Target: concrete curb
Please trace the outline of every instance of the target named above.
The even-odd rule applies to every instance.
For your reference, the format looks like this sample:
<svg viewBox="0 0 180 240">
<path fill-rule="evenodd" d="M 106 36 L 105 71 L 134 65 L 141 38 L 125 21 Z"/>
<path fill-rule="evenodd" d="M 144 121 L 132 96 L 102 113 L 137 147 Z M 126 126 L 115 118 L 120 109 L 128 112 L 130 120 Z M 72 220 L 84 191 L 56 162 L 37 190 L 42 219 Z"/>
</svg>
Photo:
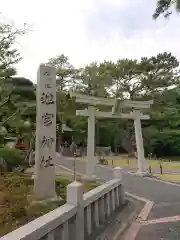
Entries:
<svg viewBox="0 0 180 240">
<path fill-rule="evenodd" d="M 68 172 L 74 174 L 74 171 L 68 168 L 61 165 L 55 164 L 56 167 L 59 167 Z M 76 172 L 76 176 L 80 177 L 80 179 L 81 177 L 83 181 L 84 179 L 83 180 L 84 175 L 78 172 Z M 96 178 L 95 181 L 99 181 L 100 183 L 100 178 Z M 103 183 L 105 182 L 103 181 L 102 181 Z"/>
<path fill-rule="evenodd" d="M 66 171 L 71 173 L 74 174 L 74 171 L 61 165 L 57 164 L 54 165 L 57 167 L 59 167 Z M 80 173 L 76 172 L 76 176 L 77 175 L 80 177 L 84 176 Z"/>
<path fill-rule="evenodd" d="M 116 234 L 116 236 L 112 239 L 115 240 L 120 240 L 120 235 L 122 236 L 123 232 L 125 232 L 123 236 L 121 239 L 126 240 L 135 240 L 136 237 L 142 225 L 141 222 L 142 222 L 146 221 L 154 204 L 154 202 L 150 201 L 149 200 L 138 196 L 130 193 L 126 192 L 126 196 L 128 196 L 137 200 L 145 203 L 144 207 L 143 208 L 135 220 L 135 221 L 132 222 L 132 225 L 128 220 L 128 222 L 124 228 L 119 230 Z M 128 227 L 128 223 L 131 224 L 129 228 Z M 133 217 L 131 217 L 131 220 L 133 220 Z M 125 233 L 126 228 L 127 230 Z"/>
<path fill-rule="evenodd" d="M 140 197 L 136 195 L 126 192 L 125 194 L 130 197 L 134 198 L 142 202 L 145 202 L 145 204 L 144 208 L 143 208 L 138 216 L 138 219 L 141 219 L 142 221 L 146 221 L 151 210 L 154 204 L 155 203 L 145 198 Z"/>
<path fill-rule="evenodd" d="M 122 227 L 116 232 L 114 236 L 111 240 L 119 240 L 122 235 L 123 237 L 123 235 L 125 232 L 129 227 L 135 218 L 137 210 L 138 210 L 137 206 L 136 208 L 130 215 L 126 221 L 126 223 L 123 223 Z"/>
</svg>

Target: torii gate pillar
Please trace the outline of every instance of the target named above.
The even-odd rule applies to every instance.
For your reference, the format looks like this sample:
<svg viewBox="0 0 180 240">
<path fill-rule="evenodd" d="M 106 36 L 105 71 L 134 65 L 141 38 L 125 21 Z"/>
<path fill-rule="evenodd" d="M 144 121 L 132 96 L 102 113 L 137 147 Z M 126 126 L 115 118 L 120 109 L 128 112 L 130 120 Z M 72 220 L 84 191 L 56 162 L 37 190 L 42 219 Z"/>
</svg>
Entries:
<svg viewBox="0 0 180 240">
<path fill-rule="evenodd" d="M 140 110 L 135 110 L 133 111 L 134 119 L 135 134 L 136 140 L 136 144 L 138 156 L 138 170 L 137 174 L 140 175 L 147 175 L 148 173 L 147 169 L 147 165 L 146 160 L 144 154 L 144 149 L 142 133 L 141 122 L 141 117 L 140 119 L 141 114 Z"/>
<path fill-rule="evenodd" d="M 87 160 L 88 160 L 86 164 L 86 176 L 83 177 L 90 179 L 94 179 L 96 178 L 95 173 L 96 160 L 95 153 L 95 118 L 96 110 L 95 106 L 88 106 L 88 131 L 87 148 Z"/>
</svg>

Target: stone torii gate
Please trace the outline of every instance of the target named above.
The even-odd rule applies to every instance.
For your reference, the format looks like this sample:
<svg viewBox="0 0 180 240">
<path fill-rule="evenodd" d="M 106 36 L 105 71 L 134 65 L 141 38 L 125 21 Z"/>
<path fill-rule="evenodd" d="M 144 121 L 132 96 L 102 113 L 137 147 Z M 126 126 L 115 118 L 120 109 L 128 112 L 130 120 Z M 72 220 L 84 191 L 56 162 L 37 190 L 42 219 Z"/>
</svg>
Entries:
<svg viewBox="0 0 180 240">
<path fill-rule="evenodd" d="M 88 104 L 88 109 L 82 110 L 77 110 L 76 115 L 84 116 L 88 116 L 88 131 L 87 152 L 87 156 L 88 160 L 86 166 L 86 174 L 88 178 L 94 178 L 95 172 L 96 161 L 95 154 L 95 118 L 117 118 L 134 119 L 135 132 L 137 149 L 138 157 L 138 175 L 144 175 L 148 174 L 146 161 L 144 155 L 144 150 L 141 125 L 141 120 L 146 120 L 150 118 L 149 115 L 143 115 L 139 110 L 142 109 L 150 108 L 150 105 L 153 104 L 153 101 L 128 101 L 130 100 L 121 101 L 113 99 L 104 98 L 89 96 L 72 92 L 71 97 L 76 97 L 76 102 Z M 97 110 L 96 107 L 97 105 L 112 106 L 112 112 L 102 112 Z M 120 106 L 121 107 L 134 109 L 129 113 L 119 113 Z"/>
</svg>

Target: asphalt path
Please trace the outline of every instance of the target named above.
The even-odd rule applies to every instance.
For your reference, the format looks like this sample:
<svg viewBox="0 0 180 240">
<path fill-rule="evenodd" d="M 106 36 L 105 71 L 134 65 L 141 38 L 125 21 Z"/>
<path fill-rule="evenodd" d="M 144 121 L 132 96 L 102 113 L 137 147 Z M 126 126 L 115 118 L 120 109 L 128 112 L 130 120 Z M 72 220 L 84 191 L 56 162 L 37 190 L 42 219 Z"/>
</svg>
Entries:
<svg viewBox="0 0 180 240">
<path fill-rule="evenodd" d="M 134 194 L 148 199 L 156 203 L 171 203 L 180 201 L 180 187 L 175 185 L 170 185 L 164 182 L 157 181 L 153 179 L 144 178 L 130 174 L 128 173 L 126 169 L 125 170 L 123 174 L 123 183 L 126 191 Z M 112 167 L 97 165 L 96 167 L 96 171 L 95 171 L 98 178 L 100 178 L 105 181 L 108 180 L 112 179 L 113 175 L 113 167 Z M 56 157 L 56 164 L 64 166 L 72 170 L 74 169 L 74 160 L 63 157 Z M 75 168 L 78 173 L 85 174 L 86 163 L 82 161 L 76 159 L 75 164 Z"/>
</svg>

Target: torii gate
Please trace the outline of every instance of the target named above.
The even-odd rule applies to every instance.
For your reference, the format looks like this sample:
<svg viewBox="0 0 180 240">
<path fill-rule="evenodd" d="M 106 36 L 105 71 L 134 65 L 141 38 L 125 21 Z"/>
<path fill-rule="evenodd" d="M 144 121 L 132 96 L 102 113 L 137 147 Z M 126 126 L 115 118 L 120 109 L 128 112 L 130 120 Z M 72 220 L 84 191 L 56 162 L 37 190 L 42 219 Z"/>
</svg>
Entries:
<svg viewBox="0 0 180 240">
<path fill-rule="evenodd" d="M 77 93 L 72 92 L 71 97 L 76 97 L 76 102 L 80 103 L 84 103 L 88 104 L 88 109 L 82 110 L 77 110 L 76 115 L 84 116 L 88 116 L 88 129 L 87 152 L 87 158 L 88 160 L 86 166 L 86 174 L 88 178 L 93 178 L 95 174 L 96 159 L 95 156 L 95 118 L 117 118 L 134 119 L 135 132 L 137 149 L 138 157 L 138 174 L 143 175 L 148 174 L 146 161 L 144 155 L 144 150 L 141 125 L 141 120 L 146 120 L 150 118 L 149 115 L 143 115 L 139 110 L 142 109 L 150 108 L 150 105 L 153 104 L 153 101 L 131 101 L 127 100 L 123 101 L 112 99 L 89 96 Z M 112 112 L 106 112 L 98 111 L 96 108 L 97 105 L 112 106 Z M 119 107 L 128 107 L 134 110 L 129 113 L 119 113 Z"/>
</svg>

